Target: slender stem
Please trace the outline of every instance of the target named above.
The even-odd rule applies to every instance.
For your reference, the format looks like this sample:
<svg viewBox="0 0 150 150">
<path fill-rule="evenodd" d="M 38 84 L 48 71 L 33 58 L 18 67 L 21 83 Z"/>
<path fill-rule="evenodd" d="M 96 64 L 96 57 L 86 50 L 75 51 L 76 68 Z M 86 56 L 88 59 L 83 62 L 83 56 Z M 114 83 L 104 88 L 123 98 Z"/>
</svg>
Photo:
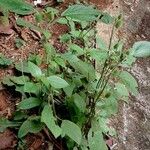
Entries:
<svg viewBox="0 0 150 150">
<path fill-rule="evenodd" d="M 105 60 L 104 65 L 102 69 L 101 75 L 96 86 L 97 90 L 98 89 L 101 87 L 100 93 L 99 91 L 97 98 L 96 96 L 95 98 L 91 103 L 90 107 L 90 111 L 88 115 L 88 119 L 86 123 L 85 122 L 84 131 L 84 132 L 86 138 L 89 130 L 89 125 L 91 125 L 91 122 L 95 114 L 95 107 L 98 100 L 103 93 L 107 85 L 109 80 L 112 73 L 115 68 L 115 66 L 108 75 L 108 77 L 107 74 L 109 72 L 110 66 L 111 65 L 110 62 L 110 56 Z M 111 47 L 114 33 L 115 27 L 114 25 L 113 25 L 111 33 L 111 34 L 108 50 L 108 54 L 109 54 Z M 97 91 L 95 94 L 97 95 Z M 107 76 L 107 80 L 106 77 L 106 75 Z M 106 81 L 105 83 L 103 82 Z"/>
</svg>

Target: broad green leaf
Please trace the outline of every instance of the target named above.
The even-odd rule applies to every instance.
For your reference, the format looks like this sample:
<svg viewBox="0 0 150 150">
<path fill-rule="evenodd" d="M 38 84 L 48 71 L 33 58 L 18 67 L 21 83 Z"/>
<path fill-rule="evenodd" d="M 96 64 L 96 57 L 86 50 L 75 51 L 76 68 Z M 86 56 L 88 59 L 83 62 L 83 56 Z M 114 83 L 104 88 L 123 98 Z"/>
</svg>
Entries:
<svg viewBox="0 0 150 150">
<path fill-rule="evenodd" d="M 18 137 L 21 138 L 22 138 L 29 133 L 37 133 L 41 131 L 43 127 L 43 125 L 40 121 L 40 117 L 36 117 L 38 116 L 34 117 L 31 117 L 29 118 L 25 121 L 23 123 L 19 129 L 18 133 Z"/>
<path fill-rule="evenodd" d="M 49 83 L 50 83 L 51 86 L 58 89 L 67 87 L 68 86 L 70 85 L 63 79 L 57 76 L 53 75 L 54 76 L 51 76 L 47 78 Z"/>
<path fill-rule="evenodd" d="M 67 135 L 69 137 L 79 145 L 80 145 L 82 137 L 81 130 L 79 127 L 80 126 L 78 126 L 74 123 L 68 120 L 63 120 L 61 125 L 63 136 L 64 134 Z"/>
<path fill-rule="evenodd" d="M 22 96 L 25 96 L 24 87 L 25 86 L 19 86 L 15 85 L 16 89 L 15 87 L 15 91 L 16 91 L 22 94 Z"/>
<path fill-rule="evenodd" d="M 19 122 L 11 121 L 10 121 L 5 118 L 0 118 L 0 132 L 3 132 L 6 128 L 10 127 L 9 128 L 17 127 L 21 125 L 20 124 Z"/>
<path fill-rule="evenodd" d="M 18 71 L 26 73 L 30 73 L 28 67 L 28 63 L 25 61 L 15 64 L 15 67 Z"/>
<path fill-rule="evenodd" d="M 63 18 L 59 18 L 57 21 L 58 23 L 63 24 L 68 24 L 68 20 L 67 19 L 62 17 Z"/>
<path fill-rule="evenodd" d="M 17 107 L 20 109 L 29 109 L 39 106 L 41 104 L 41 100 L 37 98 L 33 97 L 31 97 L 26 99 L 25 99 L 20 102 Z"/>
<path fill-rule="evenodd" d="M 71 40 L 71 35 L 67 33 L 65 34 L 64 34 L 60 36 L 60 42 L 66 43 L 67 42 Z"/>
<path fill-rule="evenodd" d="M 90 53 L 89 53 L 92 58 L 93 59 L 94 59 L 99 62 L 103 62 L 107 59 L 108 55 L 107 51 L 95 50 L 91 50 Z"/>
<path fill-rule="evenodd" d="M 34 54 L 30 54 L 28 58 L 28 61 L 30 61 L 37 65 L 40 65 L 42 62 L 42 57 L 40 55 Z"/>
<path fill-rule="evenodd" d="M 127 55 L 125 59 L 122 63 L 123 66 L 127 67 L 131 67 L 131 66 L 136 60 L 136 58 L 134 57 L 132 52 L 130 50 L 129 55 Z"/>
<path fill-rule="evenodd" d="M 29 93 L 38 94 L 40 89 L 39 85 L 35 83 L 30 82 L 26 82 L 24 86 L 24 92 Z"/>
<path fill-rule="evenodd" d="M 102 132 L 101 131 L 93 132 L 91 131 L 93 130 L 90 130 L 88 136 L 88 141 L 90 150 L 108 150 L 108 149 L 105 142 L 103 138 Z"/>
<path fill-rule="evenodd" d="M 47 65 L 50 61 L 51 63 L 51 60 L 53 56 L 55 53 L 55 48 L 49 43 L 44 43 L 44 45 L 43 46 L 46 53 L 47 61 Z"/>
<path fill-rule="evenodd" d="M 133 48 L 134 54 L 132 54 L 136 57 L 150 57 L 150 42 L 148 41 L 138 41 L 140 42 L 136 42 L 133 46 Z"/>
<path fill-rule="evenodd" d="M 100 11 L 97 10 L 90 6 L 80 5 L 82 4 L 77 4 L 75 5 L 70 6 L 67 10 L 65 10 L 62 14 L 62 16 L 68 17 L 72 19 L 72 20 L 79 21 L 92 21 L 96 20 L 99 15 L 101 14 Z"/>
<path fill-rule="evenodd" d="M 120 78 L 127 88 L 131 93 L 131 94 L 136 95 L 137 95 L 138 91 L 137 87 L 138 89 L 138 85 L 136 79 L 129 73 L 126 71 L 122 71 L 124 72 L 121 72 L 119 76 Z"/>
<path fill-rule="evenodd" d="M 114 128 L 112 128 L 109 124 L 109 119 L 108 118 L 100 117 L 98 119 L 99 124 L 100 128 L 100 129 L 104 134 L 108 134 L 112 136 L 116 136 L 117 134 Z"/>
<path fill-rule="evenodd" d="M 100 111 L 100 116 L 105 117 L 110 117 L 112 115 L 116 114 L 118 111 L 118 104 L 117 99 L 113 96 L 108 97 L 110 98 L 105 99 L 102 101 L 100 101 L 98 105 L 99 105 Z"/>
<path fill-rule="evenodd" d="M 45 123 L 49 130 L 51 131 L 55 138 L 59 137 L 61 134 L 61 129 L 56 123 L 56 118 L 53 116 L 53 112 L 52 107 L 47 104 L 48 105 L 45 105 L 44 109 L 43 109 L 41 117 L 41 121 Z"/>
<path fill-rule="evenodd" d="M 81 112 L 84 112 L 86 108 L 86 104 L 84 99 L 78 94 L 74 94 L 73 97 L 75 105 L 78 107 Z"/>
<path fill-rule="evenodd" d="M 69 53 L 62 56 L 69 62 L 69 63 L 76 71 L 76 72 L 80 73 L 88 79 L 86 80 L 94 80 L 95 78 L 95 70 L 93 66 L 91 64 L 84 62 L 75 56 L 75 55 Z"/>
<path fill-rule="evenodd" d="M 59 57 L 55 57 L 54 59 L 57 64 L 63 67 L 66 67 L 65 60 L 62 58 L 58 56 Z"/>
<path fill-rule="evenodd" d="M 13 120 L 17 121 L 27 118 L 28 116 L 26 112 L 19 110 L 18 110 L 14 112 L 13 115 Z"/>
<path fill-rule="evenodd" d="M 107 50 L 108 49 L 106 43 L 105 42 L 101 37 L 97 36 L 96 35 L 96 40 L 97 48 L 98 48 L 102 50 Z"/>
<path fill-rule="evenodd" d="M 43 83 L 48 89 L 50 85 L 47 78 L 48 77 L 42 76 L 37 79 L 41 80 L 42 84 Z"/>
<path fill-rule="evenodd" d="M 63 89 L 65 93 L 68 97 L 71 97 L 74 89 L 75 88 L 75 84 L 74 83 L 70 83 L 69 86 L 68 86 L 64 88 Z"/>
<path fill-rule="evenodd" d="M 117 83 L 115 86 L 115 88 L 120 97 L 124 96 L 128 97 L 129 95 L 128 91 L 125 85 L 120 83 Z"/>
<path fill-rule="evenodd" d="M 10 80 L 11 76 L 6 76 L 5 78 L 4 76 L 2 83 L 5 85 L 10 86 L 14 86 L 15 84 Z"/>
<path fill-rule="evenodd" d="M 38 66 L 33 63 L 29 61 L 28 64 L 28 69 L 30 73 L 31 73 L 33 77 L 37 77 L 42 75 L 42 71 L 41 70 Z"/>
<path fill-rule="evenodd" d="M 11 78 L 10 76 L 10 80 L 16 84 L 20 85 L 24 85 L 26 81 L 27 83 L 29 81 L 29 77 L 25 76 L 21 76 L 17 77 L 16 76 L 12 76 Z"/>
<path fill-rule="evenodd" d="M 111 24 L 114 20 L 115 19 L 111 16 L 109 16 L 111 15 L 107 13 L 103 13 L 101 19 L 100 19 L 103 23 L 107 24 Z"/>
<path fill-rule="evenodd" d="M 33 13 L 34 11 L 34 9 L 32 5 L 23 1 L 24 0 L 0 0 L 0 7 L 3 11 L 3 9 L 8 10 L 12 12 L 16 12 L 14 13 L 22 15 L 27 15 Z"/>
<path fill-rule="evenodd" d="M 69 47 L 69 51 L 73 51 L 71 52 L 77 56 L 83 55 L 84 53 L 84 52 L 83 48 L 82 48 L 76 44 L 71 44 Z"/>
<path fill-rule="evenodd" d="M 50 30 L 43 30 L 43 32 L 42 32 L 46 40 L 50 40 L 48 39 L 53 35 L 48 31 Z"/>
</svg>

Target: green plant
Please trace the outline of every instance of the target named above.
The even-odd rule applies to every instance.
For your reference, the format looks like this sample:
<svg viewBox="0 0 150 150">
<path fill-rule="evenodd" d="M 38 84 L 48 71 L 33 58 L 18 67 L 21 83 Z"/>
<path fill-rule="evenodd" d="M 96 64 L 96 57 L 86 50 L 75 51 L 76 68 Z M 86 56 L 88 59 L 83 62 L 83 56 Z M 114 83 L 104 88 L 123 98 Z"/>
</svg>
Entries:
<svg viewBox="0 0 150 150">
<path fill-rule="evenodd" d="M 38 55 L 35 55 L 26 60 L 19 63 L 15 64 L 15 69 L 20 72 L 20 76 L 9 76 L 4 78 L 3 84 L 9 86 L 14 87 L 15 91 L 21 93 L 21 101 L 16 105 L 17 109 L 11 121 L 1 119 L 0 123 L 1 131 L 2 131 L 7 127 L 19 127 L 18 134 L 18 138 L 22 139 L 29 133 L 37 133 L 43 130 L 49 130 L 49 134 L 51 134 L 56 138 L 60 137 L 66 142 L 64 142 L 70 150 L 75 149 L 88 150 L 99 150 L 100 147 L 103 150 L 108 150 L 102 135 L 114 135 L 115 133 L 113 129 L 107 126 L 108 119 L 113 115 L 117 113 L 119 100 L 123 100 L 127 102 L 130 93 L 136 95 L 138 91 L 137 89 L 138 85 L 134 77 L 129 72 L 125 71 L 126 68 L 131 67 L 133 62 L 135 62 L 135 56 L 148 56 L 149 52 L 145 54 L 145 46 L 139 46 L 145 44 L 149 45 L 149 42 L 142 42 L 134 45 L 132 49 L 124 52 L 123 44 L 120 39 L 115 43 L 112 41 L 114 32 L 122 23 L 122 19 L 121 15 L 116 18 L 112 17 L 97 10 L 90 6 L 78 5 L 71 6 L 62 14 L 60 18 L 55 20 L 59 23 L 67 25 L 70 29 L 69 33 L 65 34 L 60 37 L 60 42 L 67 44 L 67 48 L 65 53 L 57 53 L 57 50 L 47 41 L 51 36 L 46 36 L 45 32 L 36 26 L 23 20 L 18 20 L 17 23 L 22 26 L 28 27 L 43 33 L 44 37 L 41 41 L 45 51 L 45 57 L 41 60 Z M 109 45 L 106 45 L 104 41 L 99 37 L 96 36 L 95 24 L 99 21 L 110 23 L 113 23 L 112 33 Z M 101 65 L 100 71 L 99 73 L 95 67 L 95 62 Z M 92 44 L 96 38 L 97 48 Z M 44 64 L 44 68 L 40 67 Z M 147 46 L 148 51 L 150 46 Z"/>
<path fill-rule="evenodd" d="M 12 61 L 4 56 L 4 55 L 0 53 L 0 67 L 6 67 L 10 65 L 11 63 L 12 65 Z"/>
</svg>

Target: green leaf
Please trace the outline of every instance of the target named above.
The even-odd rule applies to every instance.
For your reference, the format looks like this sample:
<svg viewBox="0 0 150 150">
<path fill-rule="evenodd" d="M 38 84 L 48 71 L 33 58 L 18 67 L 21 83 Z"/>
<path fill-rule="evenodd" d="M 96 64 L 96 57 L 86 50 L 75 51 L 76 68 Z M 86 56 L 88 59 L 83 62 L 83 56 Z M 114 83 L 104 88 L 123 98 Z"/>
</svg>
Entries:
<svg viewBox="0 0 150 150">
<path fill-rule="evenodd" d="M 81 112 L 84 112 L 86 108 L 86 104 L 84 99 L 78 94 L 74 94 L 73 97 L 75 105 L 78 107 Z"/>
<path fill-rule="evenodd" d="M 0 7 L 3 11 L 3 9 L 8 10 L 12 12 L 14 12 L 21 15 L 26 15 L 30 14 L 34 12 L 34 9 L 32 5 L 23 1 L 24 0 L 0 0 Z"/>
<path fill-rule="evenodd" d="M 75 70 L 80 73 L 88 79 L 86 80 L 94 80 L 95 78 L 95 70 L 93 66 L 91 64 L 84 62 L 78 58 L 76 56 L 69 53 L 65 54 L 63 56 Z"/>
<path fill-rule="evenodd" d="M 39 106 L 41 104 L 41 100 L 37 98 L 33 97 L 32 97 L 25 99 L 20 102 L 17 107 L 17 108 L 22 109 L 29 109 Z"/>
<path fill-rule="evenodd" d="M 134 54 L 132 54 L 136 57 L 150 57 L 150 42 L 148 41 L 138 41 L 140 42 L 136 42 L 133 46 L 133 48 Z"/>
<path fill-rule="evenodd" d="M 40 65 L 42 62 L 42 57 L 40 55 L 34 54 L 30 54 L 28 58 L 29 61 L 35 63 L 33 64 Z"/>
<path fill-rule="evenodd" d="M 53 46 L 49 43 L 44 43 L 44 45 L 43 46 L 47 55 L 47 64 L 51 61 L 52 57 L 55 53 L 55 50 Z"/>
<path fill-rule="evenodd" d="M 62 16 L 68 17 L 72 19 L 72 20 L 79 21 L 93 21 L 97 19 L 97 18 L 100 14 L 100 12 L 92 7 L 91 6 L 87 6 L 79 4 L 75 4 L 77 5 L 73 5 L 71 6 L 66 10 L 62 13 Z"/>
<path fill-rule="evenodd" d="M 100 116 L 105 117 L 111 117 L 111 115 L 113 115 L 117 113 L 118 111 L 118 104 L 117 100 L 114 96 L 110 96 L 109 98 L 104 99 L 104 100 L 99 102 L 99 106 L 101 111 L 100 112 Z"/>
<path fill-rule="evenodd" d="M 63 18 L 60 18 L 56 21 L 60 24 L 68 24 L 68 20 L 67 19 L 62 17 Z"/>
<path fill-rule="evenodd" d="M 40 90 L 39 84 L 37 84 L 30 82 L 26 82 L 24 86 L 24 92 L 29 93 L 38 94 Z"/>
<path fill-rule="evenodd" d="M 123 24 L 123 19 L 122 15 L 119 15 L 116 20 L 115 22 L 115 26 L 116 28 L 120 28 Z"/>
<path fill-rule="evenodd" d="M 136 80 L 131 74 L 126 71 L 122 71 L 124 72 L 121 72 L 119 76 L 120 78 L 127 88 L 131 93 L 131 94 L 136 95 L 138 94 L 138 90 L 137 89 L 138 85 Z"/>
<path fill-rule="evenodd" d="M 41 23 L 42 22 L 44 18 L 43 18 L 44 16 L 43 17 L 43 13 L 39 12 L 36 12 L 35 15 L 34 15 L 37 23 Z"/>
<path fill-rule="evenodd" d="M 4 56 L 4 55 L 0 53 L 0 67 L 4 67 L 8 66 L 12 64 L 12 61 Z"/>
<path fill-rule="evenodd" d="M 24 119 L 28 117 L 28 114 L 27 116 L 26 112 L 20 110 L 16 110 L 18 111 L 15 111 L 13 115 L 13 119 L 16 121 Z"/>
<path fill-rule="evenodd" d="M 91 129 L 88 134 L 88 141 L 90 150 L 101 150 L 99 149 L 104 150 L 108 150 L 108 149 L 105 142 L 103 138 L 102 132 L 100 131 L 94 132 L 93 133 Z"/>
<path fill-rule="evenodd" d="M 79 145 L 80 145 L 82 137 L 81 130 L 79 127 L 80 126 L 78 126 L 74 123 L 68 120 L 63 120 L 61 126 L 63 135 L 67 135 L 69 137 Z"/>
<path fill-rule="evenodd" d="M 27 83 L 29 81 L 29 77 L 25 76 L 21 76 L 17 77 L 16 76 L 12 76 L 11 78 L 10 76 L 10 80 L 14 83 L 20 85 L 24 85 L 26 81 Z"/>
<path fill-rule="evenodd" d="M 129 95 L 128 91 L 125 85 L 120 83 L 117 83 L 115 86 L 115 88 L 120 97 L 124 96 L 128 97 Z"/>
<path fill-rule="evenodd" d="M 42 71 L 41 70 L 38 66 L 33 63 L 29 61 L 28 64 L 28 69 L 30 73 L 31 73 L 33 77 L 38 77 L 42 75 Z"/>
<path fill-rule="evenodd" d="M 108 49 L 106 44 L 103 39 L 98 36 L 96 36 L 96 40 L 97 48 L 98 48 L 102 50 L 107 50 Z"/>
<path fill-rule="evenodd" d="M 15 87 L 15 91 L 16 91 L 22 94 L 23 97 L 25 95 L 24 90 L 24 86 L 19 86 L 15 85 L 16 89 Z"/>
<path fill-rule="evenodd" d="M 15 40 L 15 44 L 17 48 L 20 48 L 25 45 L 25 41 L 19 38 L 16 38 Z"/>
<path fill-rule="evenodd" d="M 111 15 L 107 13 L 103 13 L 102 16 L 102 18 L 100 19 L 103 23 L 107 24 L 111 24 L 113 22 L 114 18 L 111 16 L 109 16 Z"/>
<path fill-rule="evenodd" d="M 25 61 L 15 64 L 15 67 L 18 71 L 26 73 L 30 73 L 28 67 L 28 63 Z"/>
<path fill-rule="evenodd" d="M 71 44 L 69 47 L 69 51 L 70 51 L 77 56 L 79 56 L 84 54 L 84 52 L 83 48 L 82 48 L 76 44 Z"/>
<path fill-rule="evenodd" d="M 57 64 L 63 67 L 66 67 L 65 60 L 62 58 L 58 56 L 59 57 L 55 57 L 54 59 Z"/>
<path fill-rule="evenodd" d="M 0 132 L 3 132 L 6 128 L 10 127 L 9 128 L 17 127 L 21 125 L 20 124 L 19 122 L 11 121 L 10 121 L 5 118 L 0 118 Z"/>
<path fill-rule="evenodd" d="M 67 33 L 60 36 L 60 42 L 65 43 L 67 42 L 71 39 L 71 35 Z"/>
<path fill-rule="evenodd" d="M 53 75 L 54 76 L 51 76 L 47 78 L 49 83 L 50 83 L 51 86 L 57 89 L 64 88 L 70 85 L 63 79 L 57 76 Z"/>
<path fill-rule="evenodd" d="M 109 125 L 109 119 L 108 118 L 100 117 L 99 116 L 98 120 L 100 128 L 100 129 L 104 134 L 108 134 L 112 136 L 116 136 L 117 134 L 115 130 L 115 129 L 110 126 Z"/>
<path fill-rule="evenodd" d="M 95 50 L 91 50 L 90 53 L 89 53 L 92 58 L 93 59 L 94 59 L 99 62 L 103 62 L 108 58 L 108 54 L 107 51 Z"/>
<path fill-rule="evenodd" d="M 25 28 L 30 28 L 32 30 L 37 30 L 35 31 L 43 32 L 43 30 L 36 26 L 32 24 L 34 23 L 32 23 L 28 22 L 21 18 L 19 18 L 16 20 L 16 24 L 20 26 L 27 27 Z"/>
<path fill-rule="evenodd" d="M 45 123 L 49 130 L 51 131 L 55 138 L 59 137 L 61 134 L 61 128 L 57 125 L 56 124 L 55 120 L 57 119 L 53 116 L 53 112 L 52 107 L 47 104 L 48 105 L 45 105 L 44 109 L 43 109 L 41 117 L 41 121 Z"/>
<path fill-rule="evenodd" d="M 125 59 L 122 63 L 123 66 L 127 67 L 131 67 L 131 66 L 136 60 L 136 59 L 133 55 L 133 51 L 129 50 L 129 54 L 127 55 Z"/>
<path fill-rule="evenodd" d="M 2 82 L 4 85 L 11 86 L 16 85 L 10 80 L 11 76 L 7 76 L 5 77 L 4 77 Z"/>
<path fill-rule="evenodd" d="M 63 89 L 65 93 L 68 97 L 71 97 L 74 89 L 75 88 L 75 84 L 74 83 L 70 83 L 69 86 L 68 86 L 64 88 Z"/>
<path fill-rule="evenodd" d="M 40 117 L 36 116 L 37 117 L 31 117 L 29 118 L 25 121 L 23 123 L 19 129 L 18 133 L 18 137 L 21 138 L 28 134 L 29 133 L 37 133 L 41 131 L 43 127 L 43 125 L 40 121 Z"/>
</svg>

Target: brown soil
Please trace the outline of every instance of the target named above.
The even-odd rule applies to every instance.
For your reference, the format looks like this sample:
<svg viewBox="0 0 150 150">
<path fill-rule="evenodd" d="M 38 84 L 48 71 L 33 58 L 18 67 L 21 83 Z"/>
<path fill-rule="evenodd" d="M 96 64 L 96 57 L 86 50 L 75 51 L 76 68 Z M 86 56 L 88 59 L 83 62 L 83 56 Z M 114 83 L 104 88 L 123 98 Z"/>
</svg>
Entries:
<svg viewBox="0 0 150 150">
<path fill-rule="evenodd" d="M 17 142 L 16 137 L 14 133 L 8 129 L 7 129 L 2 133 L 0 133 L 0 150 L 13 150 L 16 145 Z"/>
</svg>

